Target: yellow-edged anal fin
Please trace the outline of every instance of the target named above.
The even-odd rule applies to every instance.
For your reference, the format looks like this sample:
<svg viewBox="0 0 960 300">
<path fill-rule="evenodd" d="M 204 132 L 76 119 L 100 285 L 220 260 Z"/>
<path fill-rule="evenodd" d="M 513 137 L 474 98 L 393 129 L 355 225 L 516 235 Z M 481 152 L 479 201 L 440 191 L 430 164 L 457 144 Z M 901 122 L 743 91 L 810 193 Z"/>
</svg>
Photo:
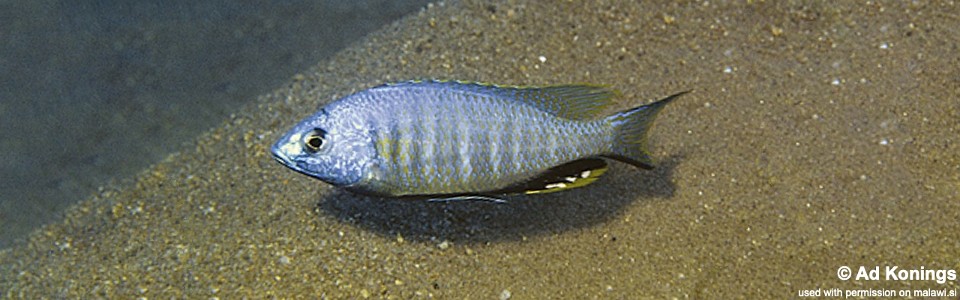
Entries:
<svg viewBox="0 0 960 300">
<path fill-rule="evenodd" d="M 549 169 L 538 176 L 532 179 L 517 185 L 507 190 L 506 192 L 529 194 L 539 194 L 557 192 L 582 187 L 591 184 L 601 177 L 607 170 L 607 164 L 603 159 L 595 158 L 587 158 L 568 163 Z"/>
<path fill-rule="evenodd" d="M 570 179 L 565 178 L 563 181 L 545 184 L 543 189 L 525 191 L 525 194 L 540 194 L 557 192 L 582 187 L 594 183 L 602 174 L 606 172 L 607 168 L 603 168 L 590 171 L 585 171 L 581 174 L 588 174 L 589 177 L 570 177 Z"/>
</svg>

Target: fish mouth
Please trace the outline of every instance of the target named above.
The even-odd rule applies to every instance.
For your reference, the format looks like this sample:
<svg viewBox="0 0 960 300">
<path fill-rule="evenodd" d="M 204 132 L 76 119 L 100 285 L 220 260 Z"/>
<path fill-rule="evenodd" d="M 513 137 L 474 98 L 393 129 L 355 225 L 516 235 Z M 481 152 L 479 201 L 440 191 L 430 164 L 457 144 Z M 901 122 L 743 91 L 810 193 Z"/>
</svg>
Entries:
<svg viewBox="0 0 960 300">
<path fill-rule="evenodd" d="M 283 148 L 274 147 L 271 152 L 272 156 L 275 161 L 288 168 L 299 173 L 312 177 L 316 177 L 315 175 L 311 174 L 302 168 L 293 160 L 281 150 Z"/>
<path fill-rule="evenodd" d="M 272 156 L 275 161 L 288 168 L 298 173 L 311 177 L 317 178 L 323 180 L 323 179 L 314 174 L 312 174 L 298 166 L 297 164 L 286 155 L 279 153 L 275 151 L 272 151 Z"/>
<path fill-rule="evenodd" d="M 290 165 L 290 161 L 285 158 L 280 156 L 275 153 L 273 153 L 272 156 L 275 161 L 283 165 L 288 166 Z"/>
<path fill-rule="evenodd" d="M 285 166 L 295 169 L 295 165 L 292 160 L 289 159 L 289 156 L 285 155 L 282 152 L 281 154 L 279 150 L 275 145 L 271 150 L 271 155 L 275 161 Z"/>
</svg>

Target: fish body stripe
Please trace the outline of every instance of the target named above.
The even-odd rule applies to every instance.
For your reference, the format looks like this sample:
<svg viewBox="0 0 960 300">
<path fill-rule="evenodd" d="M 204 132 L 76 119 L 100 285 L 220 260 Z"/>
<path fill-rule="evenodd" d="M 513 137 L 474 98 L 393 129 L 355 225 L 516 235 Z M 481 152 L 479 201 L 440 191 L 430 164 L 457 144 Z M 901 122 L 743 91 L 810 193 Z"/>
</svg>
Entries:
<svg viewBox="0 0 960 300">
<path fill-rule="evenodd" d="M 451 148 L 456 148 L 456 151 L 450 151 L 456 154 L 452 164 L 448 164 L 448 166 L 458 166 L 455 170 L 460 176 L 457 177 L 461 179 L 460 184 L 464 186 L 469 185 L 469 181 L 463 179 L 472 178 L 471 165 L 471 148 L 476 140 L 472 140 L 475 136 L 468 131 L 471 124 L 467 122 L 454 122 L 455 136 Z M 457 115 L 463 115 L 462 107 L 459 106 L 455 108 Z"/>
<path fill-rule="evenodd" d="M 380 136 L 375 146 L 385 148 L 376 150 L 382 161 L 382 181 L 390 182 L 395 194 L 412 193 L 440 194 L 468 190 L 487 189 L 506 186 L 514 181 L 529 178 L 541 170 L 590 155 L 597 155 L 599 150 L 592 147 L 607 141 L 586 141 L 586 136 L 576 134 L 587 131 L 602 130 L 603 126 L 598 122 L 564 120 L 532 107 L 517 104 L 513 100 L 466 93 L 456 93 L 428 90 L 411 90 L 383 96 L 409 100 L 389 103 L 382 108 L 384 116 L 380 122 L 388 134 Z M 516 96 L 505 93 L 504 97 Z M 602 136 L 599 132 L 591 136 Z"/>
<path fill-rule="evenodd" d="M 511 130 L 508 133 L 510 138 L 511 144 L 510 150 L 511 148 L 510 156 L 513 157 L 513 163 L 512 167 L 516 169 L 522 168 L 521 163 L 526 160 L 525 157 L 522 157 L 521 148 L 521 142 L 520 140 L 524 138 L 522 125 L 521 126 L 512 120 L 507 120 Z"/>
<path fill-rule="evenodd" d="M 418 109 L 417 114 L 426 122 L 419 122 L 411 123 L 411 127 L 418 135 L 414 142 L 421 150 L 421 154 L 414 157 L 417 159 L 414 165 L 418 166 L 422 175 L 421 177 L 426 185 L 432 185 L 435 174 L 434 169 L 435 163 L 433 162 L 434 156 L 435 136 L 432 135 L 437 131 L 428 129 L 436 127 L 437 121 L 429 111 L 429 103 L 425 102 L 419 102 L 416 106 Z"/>
<path fill-rule="evenodd" d="M 501 147 L 503 144 L 503 137 L 502 124 L 499 122 L 490 122 L 486 128 L 488 132 L 487 139 L 487 144 L 489 148 L 487 159 L 489 171 L 489 173 L 496 174 L 500 173 L 501 157 L 502 159 L 501 151 Z"/>
</svg>

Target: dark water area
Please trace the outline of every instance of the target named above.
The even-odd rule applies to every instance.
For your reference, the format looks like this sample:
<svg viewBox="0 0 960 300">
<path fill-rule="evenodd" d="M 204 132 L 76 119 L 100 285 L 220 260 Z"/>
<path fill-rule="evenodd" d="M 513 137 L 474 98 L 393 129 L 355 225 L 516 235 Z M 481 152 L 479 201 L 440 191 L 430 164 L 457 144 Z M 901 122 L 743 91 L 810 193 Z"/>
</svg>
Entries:
<svg viewBox="0 0 960 300">
<path fill-rule="evenodd" d="M 95 193 L 98 187 L 133 174 L 181 148 L 205 130 L 223 121 L 231 112 L 290 79 L 295 73 L 306 69 L 372 31 L 404 15 L 422 9 L 428 1 L 371 1 L 5 1 L 0 4 L 0 108 L 0 176 L 0 248 L 7 247 L 40 225 L 56 220 L 66 207 Z"/>
</svg>

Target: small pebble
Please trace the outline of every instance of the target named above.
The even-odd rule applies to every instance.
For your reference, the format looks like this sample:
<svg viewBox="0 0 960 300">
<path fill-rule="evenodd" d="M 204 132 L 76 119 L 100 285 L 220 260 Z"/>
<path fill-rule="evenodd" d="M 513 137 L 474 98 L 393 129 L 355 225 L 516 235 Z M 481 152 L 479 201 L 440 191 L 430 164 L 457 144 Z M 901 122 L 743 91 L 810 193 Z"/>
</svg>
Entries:
<svg viewBox="0 0 960 300">
<path fill-rule="evenodd" d="M 502 300 L 506 300 L 511 298 L 512 296 L 511 292 L 509 290 L 505 289 L 501 292 L 499 299 Z"/>
</svg>

